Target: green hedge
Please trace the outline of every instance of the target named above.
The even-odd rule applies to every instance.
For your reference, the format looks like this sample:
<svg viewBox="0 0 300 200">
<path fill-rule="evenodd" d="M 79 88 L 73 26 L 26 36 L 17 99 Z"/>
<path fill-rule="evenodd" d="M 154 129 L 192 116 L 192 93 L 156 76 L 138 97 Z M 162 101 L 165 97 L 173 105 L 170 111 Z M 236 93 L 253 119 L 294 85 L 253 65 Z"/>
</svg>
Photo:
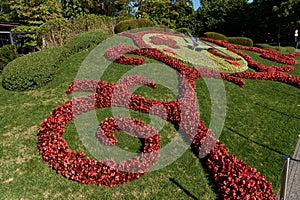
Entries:
<svg viewBox="0 0 300 200">
<path fill-rule="evenodd" d="M 64 19 L 64 18 L 49 20 L 38 29 L 37 36 L 38 46 L 42 49 L 50 48 L 64 45 L 71 38 L 75 35 L 84 32 L 92 31 L 97 30 L 102 30 L 113 34 L 115 24 L 117 19 L 105 16 L 89 15 L 85 15 L 72 20 Z"/>
<path fill-rule="evenodd" d="M 2 84 L 5 89 L 17 91 L 21 91 L 33 89 L 40 87 L 51 81 L 55 76 L 58 65 L 64 58 L 63 54 L 66 50 L 62 47 L 55 48 L 49 49 L 43 51 L 35 52 L 18 58 L 8 64 L 4 69 L 2 75 L 3 77 Z"/>
<path fill-rule="evenodd" d="M 179 28 L 175 30 L 181 33 L 186 34 L 191 33 L 191 30 L 188 28 L 187 28 L 181 27 L 183 28 Z"/>
<path fill-rule="evenodd" d="M 214 32 L 205 32 L 204 35 L 205 36 L 209 38 L 211 38 L 217 40 L 227 40 L 227 37 L 224 35 L 220 33 Z"/>
<path fill-rule="evenodd" d="M 227 41 L 230 43 L 242 45 L 247 46 L 253 46 L 253 40 L 249 38 L 245 37 L 227 37 Z"/>
<path fill-rule="evenodd" d="M 295 50 L 295 47 L 289 46 L 274 46 L 267 44 L 255 44 L 254 46 L 265 49 L 266 48 L 274 49 L 282 53 L 286 53 L 285 54 L 292 52 L 295 52 L 296 48 Z"/>
<path fill-rule="evenodd" d="M 115 29 L 115 33 L 118 33 L 133 29 L 146 27 L 150 27 L 154 26 L 154 23 L 146 19 L 141 18 L 139 19 L 131 19 L 122 21 L 116 24 Z"/>
<path fill-rule="evenodd" d="M 73 37 L 65 46 L 51 48 L 41 51 L 32 53 L 16 59 L 8 64 L 4 69 L 2 74 L 3 76 L 2 84 L 5 89 L 18 91 L 22 91 L 35 89 L 43 86 L 53 80 L 57 73 L 57 70 L 62 62 L 69 57 L 74 54 L 86 49 L 95 47 L 98 44 L 110 36 L 108 33 L 100 30 L 97 31 L 82 33 Z"/>
<path fill-rule="evenodd" d="M 1 48 L 0 49 L 0 73 L 6 65 L 10 62 L 17 58 L 19 56 L 17 52 L 16 47 L 13 45 L 6 45 Z"/>
<path fill-rule="evenodd" d="M 92 48 L 96 46 L 104 40 L 108 38 L 110 35 L 110 34 L 101 30 L 97 30 L 95 31 L 82 33 L 76 35 L 70 39 L 64 47 L 68 49 L 70 55 L 71 54 L 72 55 L 86 49 Z"/>
</svg>

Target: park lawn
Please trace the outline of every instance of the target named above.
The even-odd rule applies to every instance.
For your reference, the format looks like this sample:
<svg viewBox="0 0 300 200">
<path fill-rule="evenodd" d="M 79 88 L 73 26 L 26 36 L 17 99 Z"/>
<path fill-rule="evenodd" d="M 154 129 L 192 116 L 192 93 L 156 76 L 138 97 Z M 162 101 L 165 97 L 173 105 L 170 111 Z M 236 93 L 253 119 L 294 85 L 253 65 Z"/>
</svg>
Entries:
<svg viewBox="0 0 300 200">
<path fill-rule="evenodd" d="M 64 103 L 72 95 L 66 95 L 65 91 L 70 83 L 75 77 L 81 63 L 90 51 L 85 51 L 72 56 L 63 63 L 59 74 L 49 85 L 36 90 L 24 92 L 15 92 L 4 90 L 0 85 L 0 128 L 1 154 L 0 161 L 1 171 L 0 176 L 1 186 L 0 191 L 2 199 L 202 199 L 206 200 L 218 199 L 209 175 L 195 156 L 189 149 L 177 160 L 170 165 L 157 171 L 149 172 L 137 180 L 113 187 L 90 185 L 81 185 L 76 182 L 68 180 L 51 169 L 47 163 L 43 162 L 37 148 L 37 136 L 39 125 L 51 111 L 55 107 Z M 262 173 L 273 185 L 278 187 L 278 179 L 283 165 L 283 154 L 291 155 L 297 140 L 297 135 L 300 131 L 300 89 L 278 82 L 267 81 L 245 80 L 245 89 L 228 82 L 224 82 L 227 99 L 227 109 L 225 123 L 220 139 L 232 153 Z M 209 125 L 211 104 L 208 90 L 202 78 L 196 81 L 197 87 L 197 94 L 200 107 L 201 117 L 205 123 Z M 142 94 L 147 98 L 168 99 L 177 99 L 168 89 L 159 86 L 158 91 L 144 87 L 139 88 L 135 93 Z M 74 123 L 70 121 L 63 136 L 68 142 L 71 149 L 86 151 L 76 132 Z M 132 67 L 113 63 L 103 77 L 104 81 L 115 81 Z M 116 134 L 120 141 L 120 147 L 134 152 L 138 151 L 140 143 L 136 139 Z M 160 133 L 162 146 L 168 143 L 175 134 L 176 130 L 168 122 Z M 110 108 L 96 110 L 99 120 L 112 116 Z M 149 123 L 149 116 L 132 111 L 132 115 Z M 260 59 L 265 65 L 271 63 L 250 52 L 254 59 Z M 300 76 L 300 66 L 298 63 L 292 73 Z M 161 96 L 162 92 L 166 96 Z"/>
</svg>

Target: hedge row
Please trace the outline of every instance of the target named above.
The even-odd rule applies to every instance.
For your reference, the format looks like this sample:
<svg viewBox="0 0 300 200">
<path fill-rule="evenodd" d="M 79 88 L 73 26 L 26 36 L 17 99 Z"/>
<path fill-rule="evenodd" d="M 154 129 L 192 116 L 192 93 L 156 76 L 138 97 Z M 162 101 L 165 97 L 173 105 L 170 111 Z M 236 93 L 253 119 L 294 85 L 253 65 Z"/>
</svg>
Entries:
<svg viewBox="0 0 300 200">
<path fill-rule="evenodd" d="M 66 45 L 60 47 L 50 48 L 45 50 L 32 53 L 18 58 L 9 63 L 4 69 L 2 75 L 3 77 L 2 84 L 5 89 L 17 91 L 22 91 L 35 89 L 43 86 L 53 80 L 57 73 L 57 70 L 62 62 L 72 55 L 86 49 L 93 48 L 98 44 L 105 39 L 109 37 L 110 34 L 100 30 L 97 31 L 82 33 L 73 37 Z"/>
<path fill-rule="evenodd" d="M 40 27 L 37 33 L 37 38 L 38 46 L 43 49 L 61 46 L 67 43 L 67 41 L 75 35 L 84 32 L 99 30 L 99 29 L 113 34 L 115 23 L 116 25 L 116 19 L 106 16 L 89 15 L 85 15 L 72 20 L 70 20 L 63 18 L 55 19 L 48 21 Z"/>
<path fill-rule="evenodd" d="M 295 47 L 289 46 L 284 47 L 280 46 L 274 46 L 267 44 L 255 44 L 254 46 L 265 49 L 269 48 L 270 49 L 274 49 L 282 53 L 287 54 L 293 52 L 295 52 L 296 48 L 295 50 Z"/>
<path fill-rule="evenodd" d="M 227 40 L 229 43 L 242 45 L 245 46 L 253 46 L 253 40 L 249 38 L 245 37 L 227 37 Z"/>
<path fill-rule="evenodd" d="M 214 32 L 206 32 L 205 31 L 204 36 L 215 40 L 225 40 L 228 38 L 226 36 L 220 33 Z"/>
<path fill-rule="evenodd" d="M 214 32 L 206 32 L 205 31 L 204 36 L 215 40 L 225 40 L 231 43 L 236 44 L 237 44 L 245 46 L 253 46 L 253 40 L 249 38 L 245 37 L 228 37 L 220 33 Z"/>
<path fill-rule="evenodd" d="M 115 33 L 118 33 L 133 29 L 146 27 L 150 27 L 154 26 L 154 23 L 146 19 L 141 18 L 139 19 L 134 19 L 124 20 L 116 24 L 115 29 Z"/>
</svg>

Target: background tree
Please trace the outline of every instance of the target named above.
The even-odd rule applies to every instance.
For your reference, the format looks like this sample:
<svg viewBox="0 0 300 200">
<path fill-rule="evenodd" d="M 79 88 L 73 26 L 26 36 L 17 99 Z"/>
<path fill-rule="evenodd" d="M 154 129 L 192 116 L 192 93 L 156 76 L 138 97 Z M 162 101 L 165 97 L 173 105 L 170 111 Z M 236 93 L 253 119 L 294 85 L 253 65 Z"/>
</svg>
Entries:
<svg viewBox="0 0 300 200">
<path fill-rule="evenodd" d="M 294 37 L 293 35 L 295 30 L 300 28 L 300 17 L 299 12 L 300 14 L 300 0 L 288 0 L 283 2 L 282 2 L 278 5 L 273 5 L 273 10 L 277 16 L 279 20 L 280 30 L 282 37 L 283 40 L 287 40 Z"/>
<path fill-rule="evenodd" d="M 90 14 L 101 15 L 111 16 L 124 15 L 128 14 L 134 10 L 129 5 L 130 1 L 132 3 L 136 1 L 124 0 L 63 0 L 61 1 L 62 7 L 62 12 L 64 17 L 69 18 L 75 18 L 79 16 L 80 15 Z"/>
<path fill-rule="evenodd" d="M 10 9 L 9 0 L 1 0 L 0 5 L 0 21 L 5 22 L 11 21 L 10 20 L 10 11 L 11 13 Z"/>
<path fill-rule="evenodd" d="M 187 16 L 192 15 L 194 11 L 193 2 L 190 0 L 176 0 L 175 2 L 171 1 L 161 0 L 149 0 L 145 1 L 139 1 L 138 8 L 137 13 L 136 11 L 136 16 L 148 19 L 154 22 L 154 23 L 168 26 L 170 28 L 178 28 L 185 27 L 187 24 L 188 19 Z"/>
<path fill-rule="evenodd" d="M 13 31 L 20 32 L 35 32 L 39 27 L 41 25 L 47 21 L 53 19 L 61 17 L 61 10 L 60 3 L 56 0 L 9 0 L 9 10 L 10 8 L 9 18 L 12 22 L 16 22 L 22 24 Z M 37 45 L 36 38 L 36 34 L 28 34 L 23 36 L 23 37 L 19 39 L 23 46 L 23 48 L 29 49 L 29 51 L 34 50 Z"/>
</svg>

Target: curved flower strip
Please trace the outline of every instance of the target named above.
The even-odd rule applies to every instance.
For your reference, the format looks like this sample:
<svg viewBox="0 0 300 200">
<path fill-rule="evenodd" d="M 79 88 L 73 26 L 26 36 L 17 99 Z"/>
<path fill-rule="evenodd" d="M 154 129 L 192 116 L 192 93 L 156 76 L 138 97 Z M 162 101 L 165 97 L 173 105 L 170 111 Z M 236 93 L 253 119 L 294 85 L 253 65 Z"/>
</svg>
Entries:
<svg viewBox="0 0 300 200">
<path fill-rule="evenodd" d="M 145 43 L 144 39 L 143 41 L 143 36 L 147 34 L 161 34 L 167 36 L 172 36 L 183 37 L 186 35 L 179 33 L 174 33 L 162 31 L 156 30 L 145 30 L 147 31 L 142 31 L 137 33 L 123 32 L 119 33 L 118 35 L 122 36 L 126 36 L 132 39 L 139 48 L 151 48 L 151 46 Z"/>
<path fill-rule="evenodd" d="M 227 59 L 228 60 L 233 60 L 231 61 L 237 60 L 241 60 L 241 58 L 238 58 L 234 59 L 231 57 L 221 53 L 217 52 L 215 49 L 211 48 L 207 50 L 209 51 L 208 52 L 216 56 Z"/>
<path fill-rule="evenodd" d="M 108 60 L 123 64 L 125 63 L 128 65 L 139 65 L 144 64 L 145 60 L 144 58 L 138 58 L 130 57 L 130 58 L 125 56 L 125 54 L 129 54 L 134 50 L 137 48 L 123 44 L 119 44 L 121 45 L 114 46 L 106 50 L 105 55 Z"/>
<path fill-rule="evenodd" d="M 159 45 L 167 45 L 169 47 L 176 49 L 180 48 L 180 46 L 178 46 L 177 42 L 169 36 L 162 34 L 157 34 L 155 35 L 150 37 L 150 41 L 152 44 Z"/>
<path fill-rule="evenodd" d="M 250 47 L 228 43 L 227 41 L 221 40 L 215 40 L 208 38 L 200 38 L 207 41 L 216 43 L 219 45 L 223 46 L 241 56 L 248 62 L 248 66 L 257 72 L 242 72 L 232 73 L 231 75 L 236 77 L 243 78 L 251 79 L 266 80 L 278 81 L 300 88 L 300 80 L 299 76 L 284 73 L 284 72 L 293 71 L 295 66 L 266 66 L 261 63 L 254 61 L 251 57 L 244 53 L 238 51 L 237 49 L 242 49 L 252 51 L 259 53 L 269 59 L 272 57 L 272 60 L 279 63 L 290 64 L 294 65 L 297 61 L 292 57 L 299 54 L 282 54 L 274 50 L 268 49 L 262 49 L 255 47 Z"/>
</svg>

